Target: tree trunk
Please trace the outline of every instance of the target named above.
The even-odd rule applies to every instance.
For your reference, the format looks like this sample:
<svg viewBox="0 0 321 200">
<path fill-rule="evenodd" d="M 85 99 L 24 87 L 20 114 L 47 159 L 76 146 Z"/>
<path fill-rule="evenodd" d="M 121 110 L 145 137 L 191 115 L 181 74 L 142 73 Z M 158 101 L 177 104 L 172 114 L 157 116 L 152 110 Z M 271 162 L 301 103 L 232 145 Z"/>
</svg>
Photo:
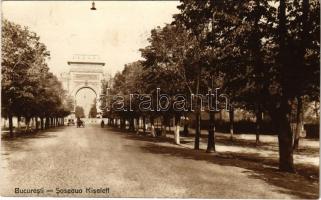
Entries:
<svg viewBox="0 0 321 200">
<path fill-rule="evenodd" d="M 288 116 L 290 109 L 288 102 L 287 90 L 289 89 L 287 83 L 284 82 L 284 78 L 288 72 L 288 60 L 289 58 L 288 53 L 288 49 L 286 45 L 286 37 L 287 33 L 286 20 L 287 22 L 286 13 L 286 0 L 280 0 L 279 5 L 279 11 L 278 16 L 279 24 L 278 28 L 279 36 L 279 49 L 280 75 L 281 79 L 280 81 L 282 89 L 282 95 L 280 104 L 278 108 L 276 108 L 276 113 L 273 113 L 274 122 L 276 126 L 278 134 L 279 146 L 279 166 L 280 170 L 284 171 L 293 172 L 294 170 L 293 160 L 292 133 L 290 123 Z"/>
<path fill-rule="evenodd" d="M 187 137 L 189 135 L 188 124 L 186 123 L 184 123 L 184 127 L 183 132 L 185 137 Z"/>
<path fill-rule="evenodd" d="M 166 117 L 163 117 L 161 123 L 161 134 L 159 135 L 164 136 L 166 137 Z"/>
<path fill-rule="evenodd" d="M 51 117 L 48 117 L 48 128 L 51 128 L 52 125 L 51 121 L 52 123 Z"/>
<path fill-rule="evenodd" d="M 30 117 L 25 117 L 26 121 L 26 126 L 25 131 L 28 132 L 30 127 Z"/>
<path fill-rule="evenodd" d="M 38 117 L 35 117 L 35 128 L 37 132 L 39 130 Z"/>
<path fill-rule="evenodd" d="M 188 136 L 189 132 L 188 127 L 188 123 L 186 115 L 184 118 L 184 128 L 183 132 L 185 137 Z"/>
<path fill-rule="evenodd" d="M 124 119 L 122 118 L 120 118 L 120 129 L 124 129 Z"/>
<path fill-rule="evenodd" d="M 127 130 L 127 120 L 128 122 L 127 118 L 124 118 L 124 123 L 123 121 L 124 125 L 123 123 L 124 129 L 125 130 Z"/>
<path fill-rule="evenodd" d="M 45 129 L 48 129 L 49 125 L 49 120 L 47 116 L 45 119 Z"/>
<path fill-rule="evenodd" d="M 175 144 L 180 144 L 180 117 L 181 116 L 177 115 L 175 117 L 175 133 L 174 131 Z"/>
<path fill-rule="evenodd" d="M 3 119 L 3 129 L 6 129 L 7 128 L 6 125 L 7 118 L 5 116 Z"/>
<path fill-rule="evenodd" d="M 295 132 L 293 145 L 293 149 L 297 150 L 299 146 L 299 141 L 301 133 L 303 129 L 303 112 L 302 99 L 303 98 L 299 97 L 297 99 L 297 106 L 296 123 L 296 127 Z"/>
<path fill-rule="evenodd" d="M 19 116 L 17 116 L 17 130 L 20 130 L 21 126 L 21 117 Z"/>
<path fill-rule="evenodd" d="M 195 150 L 199 150 L 199 146 L 201 130 L 200 124 L 201 122 L 201 109 L 199 105 L 197 104 L 196 118 L 196 122 L 195 139 L 194 148 Z M 202 69 L 201 66 L 198 66 L 197 82 L 196 87 L 196 95 L 200 94 L 199 93 L 200 83 Z"/>
<path fill-rule="evenodd" d="M 132 116 L 130 119 L 130 125 L 129 129 L 130 131 L 134 131 L 134 119 Z"/>
<path fill-rule="evenodd" d="M 152 117 L 150 118 L 151 128 L 151 133 L 152 137 L 156 137 L 155 130 L 154 122 L 154 118 Z"/>
<path fill-rule="evenodd" d="M 212 111 L 210 111 L 209 114 L 209 122 L 208 126 L 209 124 L 208 131 L 208 141 L 207 148 L 206 152 L 208 153 L 215 152 L 215 113 Z"/>
<path fill-rule="evenodd" d="M 13 117 L 10 113 L 8 116 L 9 122 L 9 135 L 12 139 L 14 137 L 13 128 Z"/>
<path fill-rule="evenodd" d="M 46 129 L 50 128 L 50 117 L 47 117 L 46 120 Z"/>
<path fill-rule="evenodd" d="M 143 116 L 143 132 L 145 135 L 146 131 L 146 118 L 147 117 Z"/>
<path fill-rule="evenodd" d="M 230 139 L 233 140 L 234 128 L 234 108 L 231 104 L 229 112 L 230 130 Z"/>
<path fill-rule="evenodd" d="M 302 3 L 302 30 L 300 34 L 301 38 L 301 44 L 299 48 L 299 64 L 301 64 L 297 67 L 304 67 L 306 50 L 308 41 L 309 33 L 308 26 L 309 28 L 308 16 L 310 8 L 309 7 L 309 0 L 303 0 Z M 298 149 L 299 145 L 299 140 L 301 132 L 303 129 L 303 118 L 302 97 L 298 95 L 297 100 L 297 107 L 296 126 L 294 140 L 293 145 L 293 149 Z"/>
<path fill-rule="evenodd" d="M 281 116 L 280 117 L 280 127 L 278 136 L 279 142 L 279 157 L 280 155 L 279 162 L 279 166 L 280 170 L 285 171 L 292 172 L 294 171 L 293 158 L 292 139 L 292 134 L 290 124 L 287 120 L 285 115 Z"/>
<path fill-rule="evenodd" d="M 44 128 L 44 120 L 42 116 L 40 119 L 40 125 L 42 131 Z"/>
<path fill-rule="evenodd" d="M 319 119 L 320 116 L 318 115 L 320 115 L 319 110 L 320 106 L 318 106 L 318 102 L 316 100 L 314 103 L 315 110 L 314 108 L 316 118 Z"/>
<path fill-rule="evenodd" d="M 259 103 L 257 106 L 256 117 L 256 144 L 258 145 L 260 142 L 261 127 L 262 125 L 262 107 Z"/>
<path fill-rule="evenodd" d="M 170 133 L 171 135 L 172 125 L 174 128 L 174 133 L 176 128 L 175 121 L 175 117 L 172 118 L 168 118 L 167 120 L 167 124 L 168 130 L 166 133 Z"/>
<path fill-rule="evenodd" d="M 33 117 L 31 117 L 31 123 L 30 130 L 33 130 L 35 127 L 35 118 Z"/>
<path fill-rule="evenodd" d="M 139 124 L 139 117 L 138 117 L 136 118 L 135 119 L 136 123 L 135 124 L 135 130 L 136 134 L 139 134 L 139 127 L 140 129 Z"/>
<path fill-rule="evenodd" d="M 200 124 L 201 120 L 201 116 L 199 111 L 196 112 L 195 121 L 196 124 L 195 129 L 195 139 L 194 148 L 195 150 L 199 150 L 200 135 L 201 129 Z"/>
<path fill-rule="evenodd" d="M 273 121 L 276 127 L 275 127 L 278 134 L 279 150 L 279 168 L 281 171 L 294 172 L 293 156 L 292 137 L 292 133 L 290 123 L 288 116 L 290 108 L 285 98 L 281 104 L 279 108 L 271 115 Z"/>
</svg>

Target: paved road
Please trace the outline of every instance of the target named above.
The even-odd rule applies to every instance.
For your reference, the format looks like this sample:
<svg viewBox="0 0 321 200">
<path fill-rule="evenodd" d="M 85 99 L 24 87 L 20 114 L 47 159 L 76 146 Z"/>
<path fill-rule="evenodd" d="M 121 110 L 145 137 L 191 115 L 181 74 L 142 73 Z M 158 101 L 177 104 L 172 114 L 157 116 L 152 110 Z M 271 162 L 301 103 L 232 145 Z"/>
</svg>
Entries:
<svg viewBox="0 0 321 200">
<path fill-rule="evenodd" d="M 97 126 L 89 126 L 85 128 L 66 127 L 57 129 L 26 138 L 18 138 L 12 141 L 2 141 L 1 153 L 2 167 L 1 195 L 20 196 L 14 193 L 14 188 L 26 189 L 37 188 L 44 188 L 44 193 L 39 196 L 56 196 L 56 188 L 75 189 L 82 189 L 82 194 L 69 194 L 69 196 L 85 196 L 92 197 L 97 195 L 85 192 L 85 187 L 100 188 L 109 188 L 109 194 L 99 194 L 99 196 L 120 197 L 179 197 L 244 198 L 287 198 L 291 197 L 284 189 L 274 186 L 263 180 L 255 177 L 255 172 L 241 167 L 237 167 L 210 162 L 194 156 L 189 156 L 182 153 L 185 149 L 163 141 L 158 141 L 145 136 L 134 136 L 130 133 L 120 132 L 108 128 L 102 129 Z M 53 192 L 46 192 L 47 189 L 53 189 Z M 68 194 L 60 194 L 60 196 L 68 196 Z M 30 196 L 37 196 L 34 194 L 26 194 Z"/>
</svg>

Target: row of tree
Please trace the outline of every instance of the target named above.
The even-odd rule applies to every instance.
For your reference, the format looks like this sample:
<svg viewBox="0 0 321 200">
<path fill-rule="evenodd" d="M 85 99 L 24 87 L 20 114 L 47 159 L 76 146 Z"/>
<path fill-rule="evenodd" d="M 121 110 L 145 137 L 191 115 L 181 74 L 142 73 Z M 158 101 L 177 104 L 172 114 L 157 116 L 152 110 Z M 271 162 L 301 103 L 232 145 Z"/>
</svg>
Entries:
<svg viewBox="0 0 321 200">
<path fill-rule="evenodd" d="M 97 111 L 96 100 L 95 98 L 88 113 L 88 117 L 91 118 L 96 118 L 98 113 Z M 75 109 L 75 117 L 78 118 L 84 118 L 86 117 L 85 113 L 84 108 L 80 106 L 76 106 Z"/>
<path fill-rule="evenodd" d="M 231 124 L 233 130 L 233 116 L 235 108 L 244 108 L 256 114 L 259 133 L 262 113 L 268 113 L 273 123 L 275 131 L 278 135 L 279 149 L 279 169 L 286 171 L 294 172 L 293 155 L 293 147 L 297 145 L 299 140 L 299 133 L 302 128 L 302 100 L 310 102 L 314 101 L 319 102 L 319 89 L 320 73 L 319 64 L 320 56 L 319 52 L 320 46 L 320 5 L 318 0 L 247 0 L 233 1 L 225 0 L 217 1 L 207 0 L 201 1 L 181 0 L 179 7 L 180 13 L 174 16 L 174 21 L 162 28 L 159 27 L 151 31 L 151 36 L 148 40 L 150 45 L 141 50 L 143 60 L 126 65 L 122 72 L 115 75 L 113 87 L 109 93 L 124 95 L 125 108 L 129 106 L 129 94 L 151 94 L 156 98 L 157 88 L 161 88 L 163 92 L 173 97 L 176 93 L 185 94 L 187 99 L 191 94 L 205 94 L 209 90 L 221 89 L 223 93 L 228 95 L 230 103 L 229 109 Z M 123 128 L 126 120 L 132 129 L 135 119 L 150 117 L 151 124 L 156 117 L 162 117 L 165 124 L 168 118 L 175 117 L 177 126 L 180 118 L 187 113 L 170 109 L 165 112 L 160 111 L 142 112 L 138 107 L 139 101 L 134 101 L 131 112 L 125 111 L 105 111 L 104 115 L 120 119 Z M 215 111 L 209 111 L 208 153 L 215 150 Z M 200 125 L 201 110 L 199 102 L 195 107 L 194 111 L 196 122 L 195 149 L 199 149 Z M 293 116 L 297 125 L 294 131 L 291 127 Z M 108 92 L 103 88 L 103 93 Z M 179 134 L 179 128 L 175 135 Z"/>
<path fill-rule="evenodd" d="M 49 52 L 44 44 L 40 42 L 40 38 L 36 33 L 29 31 L 27 27 L 23 27 L 7 20 L 3 20 L 2 25 L 2 53 L 1 70 L 2 74 L 1 87 L 1 101 L 2 117 L 8 118 L 9 122 L 10 135 L 13 136 L 13 117 L 17 117 L 19 127 L 21 116 L 25 118 L 27 128 L 29 124 L 34 119 L 36 123 L 36 129 L 42 129 L 63 123 L 63 117 L 67 116 L 72 109 L 72 99 L 66 97 L 65 91 L 63 90 L 61 82 L 59 82 L 56 76 L 49 72 L 49 68 L 46 63 L 50 56 Z"/>
</svg>

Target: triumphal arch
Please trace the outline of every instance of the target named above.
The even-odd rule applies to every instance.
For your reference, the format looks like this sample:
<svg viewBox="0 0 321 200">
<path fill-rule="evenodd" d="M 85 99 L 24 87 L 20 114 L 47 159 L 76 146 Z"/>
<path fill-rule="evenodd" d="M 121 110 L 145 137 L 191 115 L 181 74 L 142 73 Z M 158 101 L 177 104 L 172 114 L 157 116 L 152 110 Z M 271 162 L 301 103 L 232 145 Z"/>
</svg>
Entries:
<svg viewBox="0 0 321 200">
<path fill-rule="evenodd" d="M 71 59 L 67 61 L 68 67 L 68 72 L 62 73 L 60 79 L 62 83 L 64 88 L 73 99 L 75 100 L 78 92 L 83 89 L 87 88 L 91 90 L 95 93 L 97 101 L 97 110 L 99 110 L 99 103 L 98 101 L 100 96 L 101 90 L 101 85 L 102 81 L 107 79 L 107 75 L 108 74 L 104 73 L 105 62 L 101 61 L 99 55 L 80 55 L 76 54 L 78 55 L 73 55 Z M 75 106 L 78 103 L 74 102 Z"/>
</svg>

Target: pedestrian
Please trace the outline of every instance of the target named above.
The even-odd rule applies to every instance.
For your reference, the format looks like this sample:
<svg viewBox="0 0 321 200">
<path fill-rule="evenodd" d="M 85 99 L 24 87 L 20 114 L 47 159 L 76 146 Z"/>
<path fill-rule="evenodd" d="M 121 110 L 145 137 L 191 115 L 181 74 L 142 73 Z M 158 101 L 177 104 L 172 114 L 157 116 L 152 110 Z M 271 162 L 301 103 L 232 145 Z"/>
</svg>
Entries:
<svg viewBox="0 0 321 200">
<path fill-rule="evenodd" d="M 101 128 L 104 128 L 104 120 L 102 120 L 101 123 Z"/>
</svg>

